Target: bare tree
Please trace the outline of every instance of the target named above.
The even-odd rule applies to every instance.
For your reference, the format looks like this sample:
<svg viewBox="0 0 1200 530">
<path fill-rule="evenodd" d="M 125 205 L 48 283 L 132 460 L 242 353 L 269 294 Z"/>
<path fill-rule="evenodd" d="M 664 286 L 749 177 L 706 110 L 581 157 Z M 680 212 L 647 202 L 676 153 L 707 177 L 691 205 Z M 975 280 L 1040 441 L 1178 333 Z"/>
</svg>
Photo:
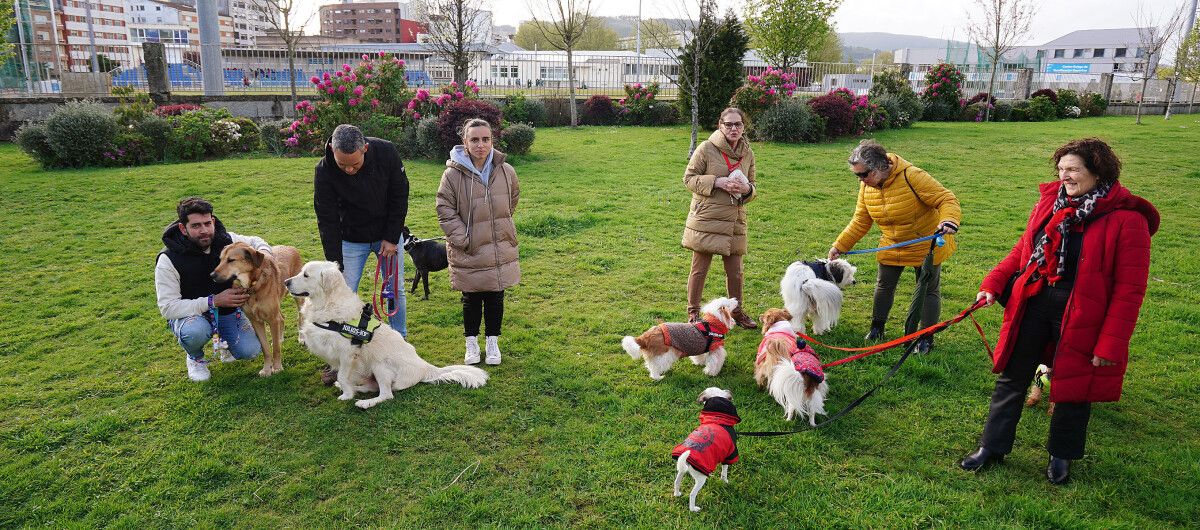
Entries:
<svg viewBox="0 0 1200 530">
<path fill-rule="evenodd" d="M 968 15 L 968 31 L 971 39 L 990 63 L 991 74 L 987 88 L 988 95 L 994 98 L 994 84 L 1004 56 L 1014 50 L 1020 41 L 1028 36 L 1035 13 L 1034 0 L 974 0 L 979 12 Z M 989 104 L 985 113 L 985 121 L 990 121 L 991 107 Z"/>
<path fill-rule="evenodd" d="M 553 47 L 566 52 L 568 81 L 570 98 L 570 127 L 578 127 L 578 114 L 576 102 L 576 87 L 573 54 L 589 26 L 595 22 L 593 13 L 592 0 L 544 0 L 544 7 L 548 15 L 540 18 L 534 8 L 534 0 L 530 0 L 529 8 L 535 26 L 542 35 Z"/>
<path fill-rule="evenodd" d="M 691 36 L 691 40 L 679 47 L 669 45 L 675 40 L 671 34 L 662 32 L 653 32 L 648 34 L 650 42 L 657 48 L 662 48 L 680 72 L 687 71 L 686 83 L 681 83 L 682 76 L 664 72 L 664 76 L 689 94 L 691 105 L 691 139 L 688 151 L 689 159 L 698 144 L 700 99 L 703 58 L 709 51 L 717 36 L 717 0 L 696 0 L 694 5 L 688 0 L 678 0 L 675 6 L 675 18 L 683 20 L 682 27 L 676 28 Z M 696 16 L 692 19 L 693 5 Z"/>
<path fill-rule="evenodd" d="M 295 59 L 296 49 L 303 34 L 303 30 L 316 14 L 315 10 L 311 12 L 301 22 L 300 5 L 301 0 L 251 0 L 252 6 L 268 14 L 267 19 L 270 24 L 279 35 L 285 46 L 288 59 L 288 72 L 291 101 L 291 108 L 292 116 L 296 117 L 297 92 L 295 68 Z"/>
<path fill-rule="evenodd" d="M 461 84 L 467 80 L 471 63 L 485 43 L 485 36 L 491 32 L 490 6 L 484 4 L 484 0 L 415 0 L 413 6 L 417 20 L 426 27 L 430 47 L 451 65 L 454 81 Z"/>
<path fill-rule="evenodd" d="M 1138 97 L 1137 114 L 1137 124 L 1141 124 L 1142 106 L 1147 85 L 1155 70 L 1164 47 L 1176 34 L 1185 22 L 1185 12 L 1182 4 L 1166 13 L 1164 22 L 1160 24 L 1158 17 L 1151 13 L 1145 4 L 1139 4 L 1139 8 L 1133 15 L 1139 38 L 1139 46 L 1144 53 L 1145 63 L 1141 92 Z"/>
<path fill-rule="evenodd" d="M 1189 9 L 1181 13 L 1181 20 L 1176 41 L 1176 54 L 1172 80 L 1170 84 L 1168 97 L 1163 120 L 1169 120 L 1171 116 L 1171 106 L 1174 102 L 1179 83 L 1181 79 L 1181 74 L 1190 67 L 1189 62 L 1195 62 L 1194 58 L 1189 56 L 1187 46 L 1194 46 L 1193 37 L 1194 29 L 1191 25 L 1195 18 L 1188 16 L 1197 10 L 1197 0 L 1192 0 Z"/>
</svg>

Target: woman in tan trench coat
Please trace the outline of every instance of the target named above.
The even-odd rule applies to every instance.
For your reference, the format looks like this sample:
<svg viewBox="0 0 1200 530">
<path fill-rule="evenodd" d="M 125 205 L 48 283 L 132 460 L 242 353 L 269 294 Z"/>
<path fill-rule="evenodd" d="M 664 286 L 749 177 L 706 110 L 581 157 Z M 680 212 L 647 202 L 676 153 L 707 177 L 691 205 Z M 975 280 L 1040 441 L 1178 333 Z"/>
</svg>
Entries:
<svg viewBox="0 0 1200 530">
<path fill-rule="evenodd" d="M 726 277 L 727 296 L 738 299 L 739 306 L 734 315 L 737 324 L 750 330 L 758 326 L 743 310 L 743 257 L 747 249 L 747 225 L 744 205 L 754 199 L 756 193 L 754 155 L 744 134 L 750 122 L 742 110 L 730 106 L 721 112 L 716 131 L 694 151 L 685 172 L 684 184 L 693 193 L 681 245 L 693 251 L 691 268 L 687 286 L 687 306 L 689 321 L 699 321 L 705 280 L 714 254 L 722 256 Z"/>
<path fill-rule="evenodd" d="M 452 150 L 440 183 L 436 199 L 436 209 L 440 226 L 447 238 L 447 254 L 452 288 L 462 292 L 462 297 L 466 343 L 465 364 L 477 364 L 480 360 L 478 337 L 481 320 L 485 323 L 486 343 L 486 364 L 500 365 L 501 354 L 498 344 L 503 316 L 504 290 L 517 284 L 520 278 L 516 232 L 513 216 L 519 197 L 519 185 L 514 168 L 505 162 L 505 154 L 493 149 L 493 128 L 486 120 L 473 119 L 466 122 L 460 132 L 463 143 Z"/>
</svg>

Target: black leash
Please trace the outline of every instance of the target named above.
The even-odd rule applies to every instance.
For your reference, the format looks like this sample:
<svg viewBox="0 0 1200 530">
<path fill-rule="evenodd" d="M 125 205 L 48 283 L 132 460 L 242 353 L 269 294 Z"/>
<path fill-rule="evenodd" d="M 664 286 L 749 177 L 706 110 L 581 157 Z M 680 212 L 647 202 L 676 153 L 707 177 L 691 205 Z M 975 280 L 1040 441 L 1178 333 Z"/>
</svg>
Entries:
<svg viewBox="0 0 1200 530">
<path fill-rule="evenodd" d="M 767 437 L 789 435 L 816 429 L 823 427 L 842 417 L 863 403 L 896 374 L 914 350 L 919 339 L 911 341 L 901 356 L 891 368 L 884 378 L 868 391 L 853 401 L 841 410 L 814 426 L 806 426 L 792 431 L 772 431 L 738 432 L 738 436 Z"/>
</svg>

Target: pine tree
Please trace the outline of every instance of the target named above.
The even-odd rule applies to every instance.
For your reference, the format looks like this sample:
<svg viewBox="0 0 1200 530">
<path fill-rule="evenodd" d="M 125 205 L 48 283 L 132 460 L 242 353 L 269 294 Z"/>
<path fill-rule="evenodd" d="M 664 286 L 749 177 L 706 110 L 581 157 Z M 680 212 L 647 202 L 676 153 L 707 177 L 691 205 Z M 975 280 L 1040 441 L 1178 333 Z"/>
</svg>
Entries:
<svg viewBox="0 0 1200 530">
<path fill-rule="evenodd" d="M 733 94 L 741 85 L 744 79 L 743 68 L 743 58 L 748 49 L 749 38 L 735 12 L 728 10 L 723 20 L 701 20 L 702 31 L 706 29 L 717 32 L 713 41 L 701 58 L 701 62 L 699 120 L 700 125 L 706 128 L 714 127 L 719 117 L 720 111 L 727 107 Z M 688 91 L 681 91 L 678 103 L 681 113 L 690 114 L 691 108 L 691 98 Z M 689 42 L 681 56 L 680 64 L 691 64 L 694 51 L 693 45 Z M 686 86 L 691 73 L 687 67 L 680 72 L 680 86 Z"/>
</svg>

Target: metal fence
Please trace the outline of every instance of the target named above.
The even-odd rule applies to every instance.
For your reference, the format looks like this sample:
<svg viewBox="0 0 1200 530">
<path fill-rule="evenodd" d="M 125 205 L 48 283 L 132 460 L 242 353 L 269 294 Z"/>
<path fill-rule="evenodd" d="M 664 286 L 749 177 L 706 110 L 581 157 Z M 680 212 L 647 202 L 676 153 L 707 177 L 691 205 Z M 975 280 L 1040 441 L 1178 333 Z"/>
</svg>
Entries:
<svg viewBox="0 0 1200 530">
<path fill-rule="evenodd" d="M 361 45 L 334 49 L 298 49 L 293 70 L 288 68 L 288 54 L 284 49 L 222 48 L 223 89 L 226 94 L 287 93 L 293 78 L 302 95 L 316 95 L 308 79 L 359 61 L 363 54 L 391 53 L 405 60 L 409 86 L 439 86 L 452 80 L 450 64 L 426 53 L 384 44 L 376 46 Z M 101 69 L 113 68 L 105 73 L 92 72 L 91 52 L 87 45 L 9 45 L 8 59 L 0 66 L 0 91 L 6 95 L 105 94 L 113 86 L 131 86 L 145 91 L 148 87 L 141 45 L 103 46 Z M 519 92 L 531 97 L 557 98 L 569 95 L 566 58 L 562 52 L 521 52 L 478 55 L 468 76 L 478 82 L 483 97 L 498 98 Z M 659 83 L 659 97 L 670 99 L 678 96 L 679 65 L 670 57 L 660 54 L 637 54 L 630 52 L 575 52 L 574 61 L 577 95 L 605 94 L 616 98 L 623 97 L 625 85 Z M 869 91 L 873 75 L 887 69 L 897 69 L 898 65 L 837 63 L 811 63 L 788 69 L 797 76 L 798 95 L 818 95 L 842 87 L 863 95 Z M 168 75 L 172 92 L 198 94 L 203 92 L 199 45 L 166 44 Z M 1029 90 L 1070 88 L 1082 92 L 1102 92 L 1100 74 L 1033 73 Z M 1136 73 L 1114 73 L 1110 99 L 1115 102 L 1136 101 L 1142 90 L 1142 80 Z M 964 98 L 986 90 L 991 72 L 973 65 L 959 65 L 965 76 Z M 998 71 L 993 93 L 1005 100 L 1016 95 L 1019 70 Z M 1148 82 L 1143 99 L 1149 103 L 1167 100 L 1168 81 L 1153 79 Z M 924 88 L 924 78 L 931 65 L 914 65 L 907 78 L 917 92 Z M 767 64 L 747 62 L 744 66 L 746 75 L 763 73 Z M 1179 92 L 1184 103 L 1194 94 L 1193 85 L 1184 84 Z"/>
</svg>

